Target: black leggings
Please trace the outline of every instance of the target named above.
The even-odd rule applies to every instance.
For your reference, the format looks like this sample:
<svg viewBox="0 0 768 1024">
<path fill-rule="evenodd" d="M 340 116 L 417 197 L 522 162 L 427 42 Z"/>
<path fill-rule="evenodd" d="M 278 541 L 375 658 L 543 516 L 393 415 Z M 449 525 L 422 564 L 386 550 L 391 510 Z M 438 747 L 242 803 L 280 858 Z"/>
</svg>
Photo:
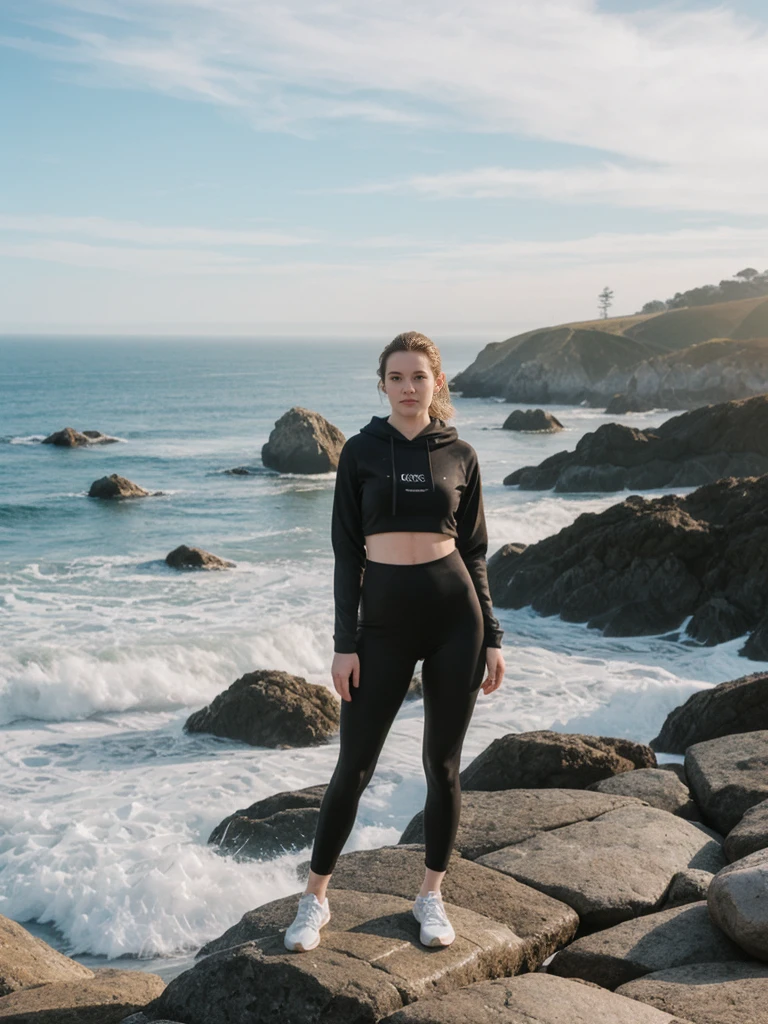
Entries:
<svg viewBox="0 0 768 1024">
<path fill-rule="evenodd" d="M 310 865 L 320 875 L 330 875 L 355 822 L 359 800 L 370 780 L 387 734 L 409 687 L 417 660 L 423 659 L 422 676 L 424 708 L 423 759 L 427 782 L 427 796 L 424 811 L 425 866 L 436 871 L 446 870 L 459 822 L 461 799 L 459 765 L 462 746 L 485 671 L 484 627 L 481 608 L 470 575 L 457 549 L 447 555 L 432 561 L 413 564 L 391 564 L 367 560 L 364 572 L 356 643 L 360 664 L 359 687 L 350 684 L 351 701 L 341 701 L 339 759 L 322 801 Z"/>
</svg>

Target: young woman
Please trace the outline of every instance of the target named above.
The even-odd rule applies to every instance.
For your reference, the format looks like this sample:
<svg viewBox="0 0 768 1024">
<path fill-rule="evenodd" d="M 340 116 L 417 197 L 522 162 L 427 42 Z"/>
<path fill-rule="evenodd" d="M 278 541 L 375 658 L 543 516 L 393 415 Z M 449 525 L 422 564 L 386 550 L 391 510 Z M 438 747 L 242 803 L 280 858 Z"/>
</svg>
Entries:
<svg viewBox="0 0 768 1024">
<path fill-rule="evenodd" d="M 376 416 L 342 446 L 336 478 L 331 530 L 335 558 L 334 581 L 335 612 L 333 682 L 342 699 L 339 758 L 320 807 L 308 882 L 295 918 L 285 934 L 285 947 L 301 952 L 319 945 L 319 930 L 330 918 L 326 889 L 339 854 L 353 827 L 360 798 L 371 778 L 386 737 L 408 689 L 417 660 L 422 660 L 424 715 L 423 760 L 428 787 L 424 811 L 425 877 L 412 909 L 421 926 L 420 941 L 427 945 L 449 945 L 455 937 L 439 893 L 459 823 L 461 800 L 459 765 L 463 741 L 480 688 L 488 695 L 500 686 L 506 665 L 501 653 L 502 630 L 493 614 L 486 570 L 487 537 L 477 453 L 444 421 L 454 415 L 438 349 L 430 339 L 416 332 L 400 334 L 380 353 L 377 385 L 392 405 L 389 417 Z"/>
</svg>

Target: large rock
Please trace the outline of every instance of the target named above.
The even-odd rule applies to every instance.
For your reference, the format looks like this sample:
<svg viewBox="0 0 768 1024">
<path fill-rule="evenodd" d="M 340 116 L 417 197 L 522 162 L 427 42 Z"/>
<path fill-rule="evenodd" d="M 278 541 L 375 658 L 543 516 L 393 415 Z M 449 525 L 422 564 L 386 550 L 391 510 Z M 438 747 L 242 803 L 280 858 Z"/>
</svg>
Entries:
<svg viewBox="0 0 768 1024">
<path fill-rule="evenodd" d="M 757 672 L 699 690 L 689 696 L 685 702 L 674 709 L 668 714 L 658 735 L 650 741 L 650 746 L 656 751 L 683 754 L 687 748 L 695 743 L 731 734 L 760 730 L 768 730 L 768 672 Z"/>
<path fill-rule="evenodd" d="M 88 496 L 108 500 L 112 499 L 131 498 L 149 496 L 151 492 L 119 475 L 114 473 L 96 480 L 91 484 Z"/>
<path fill-rule="evenodd" d="M 768 848 L 768 799 L 749 808 L 738 823 L 727 835 L 725 841 L 725 852 L 729 861 L 735 861 L 759 850 Z"/>
<path fill-rule="evenodd" d="M 578 926 L 578 917 L 571 907 L 509 877 L 454 854 L 441 887 L 444 900 L 452 905 L 466 908 L 498 921 L 510 928 L 524 943 L 524 961 L 527 970 L 536 970 L 545 959 L 572 939 Z M 347 853 L 339 856 L 329 887 L 329 904 L 333 905 L 333 891 L 339 889 L 385 893 L 413 900 L 421 885 L 424 875 L 424 846 L 419 844 L 408 844 Z"/>
<path fill-rule="evenodd" d="M 719 928 L 743 949 L 758 959 L 768 962 L 768 850 L 759 850 L 729 865 L 720 871 L 713 880 L 708 890 L 707 901 L 710 914 Z"/>
<path fill-rule="evenodd" d="M 264 466 L 286 473 L 322 473 L 337 469 L 340 451 L 346 439 L 341 431 L 318 413 L 295 405 L 276 421 L 267 441 L 263 446 L 261 455 Z"/>
<path fill-rule="evenodd" d="M 501 607 L 521 608 L 529 604 L 542 615 L 558 614 L 566 621 L 585 622 L 609 636 L 659 634 L 674 630 L 714 598 L 723 598 L 740 611 L 747 628 L 755 628 L 768 609 L 768 475 L 756 478 L 720 480 L 683 497 L 670 494 L 650 500 L 636 494 L 600 513 L 583 513 L 569 526 L 518 553 L 496 552 L 487 565 L 493 603 Z M 735 638 L 723 636 L 719 622 L 713 641 Z M 699 631 L 705 628 L 706 620 L 699 623 Z"/>
<path fill-rule="evenodd" d="M 337 730 L 339 723 L 339 702 L 325 686 L 307 683 L 303 678 L 281 671 L 263 669 L 247 673 L 216 697 L 210 705 L 190 715 L 183 727 L 190 732 L 203 732 L 246 742 L 256 746 L 281 747 L 307 746 L 324 742 Z"/>
<path fill-rule="evenodd" d="M 277 856 L 289 850 L 300 849 L 311 845 L 316 829 L 320 805 L 328 784 L 324 784 L 293 791 L 285 791 L 272 795 L 230 815 L 214 828 L 209 837 L 208 842 L 219 846 L 239 859 L 258 858 L 262 859 Z"/>
<path fill-rule="evenodd" d="M 144 971 L 101 968 L 94 972 L 93 977 L 43 984 L 38 987 L 22 989 L 0 998 L 0 1020 L 7 1024 L 119 1024 L 127 1015 L 143 1008 L 163 991 L 165 984 L 159 976 Z"/>
<path fill-rule="evenodd" d="M 699 869 L 686 869 L 676 873 L 673 877 L 663 903 L 663 909 L 699 902 L 706 899 L 708 889 L 714 876 L 712 872 Z"/>
<path fill-rule="evenodd" d="M 725 476 L 757 476 L 768 472 L 768 394 L 703 407 L 672 417 L 656 428 L 639 429 L 615 423 L 607 423 L 582 436 L 572 453 L 560 453 L 545 460 L 537 467 L 523 467 L 508 475 L 503 483 L 533 490 L 553 488 L 559 492 L 582 492 L 654 489 L 665 487 L 695 487 L 714 482 Z"/>
<path fill-rule="evenodd" d="M 609 415 L 623 415 L 630 413 L 646 412 L 655 407 L 654 402 L 650 399 L 641 398 L 634 394 L 623 392 L 618 392 L 609 399 L 604 412 Z"/>
<path fill-rule="evenodd" d="M 728 962 L 724 963 L 700 963 L 658 971 L 618 987 L 616 992 L 668 1013 L 685 1017 L 699 1024 L 768 1024 L 768 965 L 753 962 L 747 963 Z"/>
<path fill-rule="evenodd" d="M 540 972 L 475 984 L 450 995 L 415 1003 L 385 1018 L 386 1024 L 687 1024 L 684 1020 L 611 992 Z"/>
<path fill-rule="evenodd" d="M 509 733 L 492 741 L 460 774 L 462 790 L 499 790 L 517 787 L 551 787 L 584 788 L 590 784 L 617 773 L 656 765 L 655 754 L 645 745 L 626 739 L 540 730 L 522 733 Z"/>
<path fill-rule="evenodd" d="M 57 982 L 75 981 L 94 977 L 93 971 L 57 951 L 42 940 L 35 937 L 15 921 L 0 915 L 0 997 L 19 990 Z"/>
<path fill-rule="evenodd" d="M 689 790 L 672 771 L 648 768 L 618 774 L 591 784 L 586 788 L 599 792 L 636 797 L 651 805 L 688 819 L 698 820 L 701 815 L 691 799 Z"/>
<path fill-rule="evenodd" d="M 625 921 L 610 928 L 580 937 L 555 955 L 548 968 L 551 973 L 561 976 L 579 978 L 611 989 L 653 972 L 688 964 L 742 961 L 749 959 L 744 951 L 719 930 L 711 921 L 706 902 L 698 903 L 661 911 Z"/>
<path fill-rule="evenodd" d="M 540 832 L 557 828 L 579 821 L 593 819 L 610 810 L 642 803 L 634 798 L 600 794 L 574 789 L 529 789 L 517 788 L 487 792 L 482 790 L 462 792 L 461 814 L 454 847 L 465 858 L 474 860 L 482 855 L 530 838 Z M 423 811 L 418 811 L 407 825 L 399 840 L 400 844 L 424 843 Z"/>
<path fill-rule="evenodd" d="M 78 447 L 90 444 L 109 443 L 118 442 L 118 438 L 112 437 L 95 430 L 87 430 L 80 432 L 71 427 L 66 427 L 62 430 L 54 432 L 45 438 L 41 443 L 65 447 Z"/>
<path fill-rule="evenodd" d="M 724 835 L 735 827 L 749 808 L 768 798 L 768 730 L 726 736 L 694 744 L 686 749 L 685 766 L 691 792 L 703 815 L 705 821 Z"/>
<path fill-rule="evenodd" d="M 525 953 L 524 942 L 503 924 L 447 902 L 446 907 L 457 936 L 452 946 L 432 950 L 419 944 L 419 926 L 412 914 L 412 901 L 389 895 L 341 890 L 334 892 L 330 922 L 323 928 L 321 945 L 309 953 L 288 953 L 283 946 L 284 930 L 293 919 L 299 897 L 295 895 L 276 900 L 250 913 L 250 926 L 257 937 L 242 944 L 239 933 L 231 936 L 238 943 L 202 959 L 191 969 L 173 979 L 158 1000 L 145 1010 L 149 1016 L 181 1019 L 188 1024 L 261 1024 L 279 1019 L 282 1024 L 361 1024 L 375 1021 L 413 1000 L 448 992 L 473 982 L 514 973 L 523 968 Z"/>
<path fill-rule="evenodd" d="M 584 821 L 538 834 L 521 842 L 478 858 L 479 863 L 506 873 L 572 906 L 578 914 L 584 928 L 604 928 L 629 918 L 659 909 L 675 873 L 690 867 L 717 872 L 726 863 L 722 847 L 692 823 L 656 808 L 639 805 L 609 811 L 590 821 Z"/>
<path fill-rule="evenodd" d="M 552 414 L 547 412 L 540 408 L 535 409 L 519 410 L 513 411 L 504 422 L 502 429 L 515 431 L 526 432 L 553 433 L 561 431 L 563 427 L 562 423 Z"/>
<path fill-rule="evenodd" d="M 186 545 L 180 545 L 167 554 L 165 558 L 166 564 L 173 568 L 184 569 L 192 568 L 197 569 L 214 570 L 235 567 L 235 563 L 224 559 L 198 547 L 190 547 Z"/>
</svg>

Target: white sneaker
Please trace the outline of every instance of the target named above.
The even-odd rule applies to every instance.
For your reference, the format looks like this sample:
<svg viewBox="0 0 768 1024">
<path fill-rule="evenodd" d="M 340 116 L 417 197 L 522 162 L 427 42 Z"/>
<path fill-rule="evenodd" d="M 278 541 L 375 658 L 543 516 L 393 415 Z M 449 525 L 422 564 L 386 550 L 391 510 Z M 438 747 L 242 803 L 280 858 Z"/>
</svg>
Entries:
<svg viewBox="0 0 768 1024">
<path fill-rule="evenodd" d="M 295 919 L 285 932 L 284 941 L 285 947 L 291 951 L 307 951 L 316 947 L 320 941 L 319 929 L 329 921 L 331 917 L 327 895 L 321 903 L 313 893 L 305 893 L 300 897 L 298 908 Z"/>
<path fill-rule="evenodd" d="M 421 923 L 420 936 L 421 943 L 428 946 L 448 946 L 455 940 L 455 932 L 448 919 L 445 911 L 441 895 L 435 891 L 429 891 L 426 897 L 417 896 L 412 910 L 415 919 Z"/>
</svg>

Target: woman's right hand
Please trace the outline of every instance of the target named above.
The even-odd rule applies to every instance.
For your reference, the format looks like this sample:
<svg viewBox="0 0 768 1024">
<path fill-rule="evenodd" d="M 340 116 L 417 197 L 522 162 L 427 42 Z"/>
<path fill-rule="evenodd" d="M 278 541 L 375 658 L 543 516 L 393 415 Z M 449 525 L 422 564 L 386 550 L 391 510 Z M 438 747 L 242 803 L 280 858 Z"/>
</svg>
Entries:
<svg viewBox="0 0 768 1024">
<path fill-rule="evenodd" d="M 360 665 L 358 653 L 334 653 L 331 670 L 335 689 L 343 700 L 351 701 L 350 686 L 350 676 L 355 687 L 359 686 Z"/>
</svg>

